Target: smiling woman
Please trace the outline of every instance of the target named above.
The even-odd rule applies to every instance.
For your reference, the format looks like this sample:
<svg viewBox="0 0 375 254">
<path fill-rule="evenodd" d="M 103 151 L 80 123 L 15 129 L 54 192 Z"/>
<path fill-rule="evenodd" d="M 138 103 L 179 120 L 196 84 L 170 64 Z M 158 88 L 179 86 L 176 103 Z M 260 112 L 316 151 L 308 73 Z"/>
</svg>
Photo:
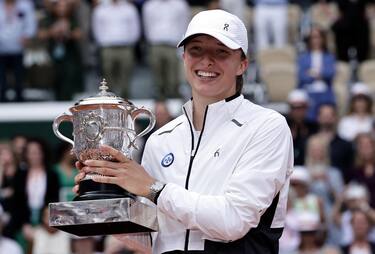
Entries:
<svg viewBox="0 0 375 254">
<path fill-rule="evenodd" d="M 95 172 L 102 175 L 93 181 L 116 184 L 136 195 L 147 197 L 157 205 L 158 210 L 159 232 L 153 235 L 152 253 L 183 253 L 274 254 L 278 253 L 278 244 L 283 228 L 289 182 L 293 161 L 291 134 L 284 118 L 277 112 L 256 105 L 245 99 L 241 93 L 242 75 L 248 67 L 247 53 L 248 43 L 246 28 L 239 18 L 223 10 L 211 10 L 198 13 L 191 21 L 183 39 L 178 46 L 184 46 L 183 60 L 186 77 L 191 86 L 193 98 L 183 105 L 183 114 L 165 125 L 151 135 L 146 144 L 141 165 L 120 155 L 115 149 L 108 147 L 103 148 L 106 153 L 116 155 L 118 162 L 96 161 L 88 161 L 76 164 L 83 172 L 76 177 L 77 182 L 82 179 L 87 172 Z"/>
</svg>

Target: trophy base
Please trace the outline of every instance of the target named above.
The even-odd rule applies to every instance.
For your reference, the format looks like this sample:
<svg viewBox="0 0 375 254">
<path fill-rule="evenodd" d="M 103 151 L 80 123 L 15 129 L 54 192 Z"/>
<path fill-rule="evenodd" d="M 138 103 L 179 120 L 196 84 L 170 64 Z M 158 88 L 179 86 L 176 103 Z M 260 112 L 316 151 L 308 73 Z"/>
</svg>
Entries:
<svg viewBox="0 0 375 254">
<path fill-rule="evenodd" d="M 136 196 L 135 195 L 128 192 L 122 188 L 114 184 L 107 184 L 95 182 L 94 181 L 90 179 L 85 179 L 87 180 L 82 180 L 79 184 L 79 195 L 74 198 L 74 201 L 94 200 L 101 199 L 106 199 L 123 198 L 128 197 L 132 198 L 136 198 Z"/>
<path fill-rule="evenodd" d="M 139 197 L 135 199 L 127 197 L 125 198 L 88 200 L 86 201 L 78 201 L 51 203 L 49 205 L 50 216 L 49 221 L 50 226 L 74 235 L 81 236 L 108 235 L 113 234 L 149 232 L 153 232 L 158 230 L 157 217 L 157 208 L 147 199 Z"/>
</svg>

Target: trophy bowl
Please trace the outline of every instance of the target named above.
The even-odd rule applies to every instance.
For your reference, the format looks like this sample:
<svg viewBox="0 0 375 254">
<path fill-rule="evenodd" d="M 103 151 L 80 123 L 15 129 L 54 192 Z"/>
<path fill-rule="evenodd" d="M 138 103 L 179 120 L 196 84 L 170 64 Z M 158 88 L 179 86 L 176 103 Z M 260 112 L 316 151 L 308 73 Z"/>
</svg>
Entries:
<svg viewBox="0 0 375 254">
<path fill-rule="evenodd" d="M 149 110 L 142 108 L 138 108 L 132 103 L 114 95 L 114 94 L 107 91 L 108 87 L 104 79 L 99 88 L 101 91 L 96 96 L 83 99 L 76 103 L 70 110 L 71 114 L 62 114 L 55 119 L 53 125 L 53 131 L 57 137 L 73 145 L 73 151 L 77 159 L 82 163 L 87 160 L 103 160 L 112 161 L 116 160 L 107 154 L 103 154 L 99 149 L 101 145 L 108 145 L 120 151 L 126 156 L 131 159 L 133 149 L 137 149 L 136 140 L 151 131 L 155 123 L 155 117 Z M 79 184 L 79 193 L 74 200 L 86 200 L 116 198 L 127 196 L 132 197 L 135 196 L 115 184 L 96 183 L 92 180 L 93 174 L 88 173 L 85 177 Z M 149 117 L 149 124 L 144 130 L 137 134 L 135 130 L 135 120 L 141 113 Z M 59 125 L 65 121 L 70 121 L 73 125 L 73 133 L 74 141 L 61 134 L 59 130 Z"/>
</svg>

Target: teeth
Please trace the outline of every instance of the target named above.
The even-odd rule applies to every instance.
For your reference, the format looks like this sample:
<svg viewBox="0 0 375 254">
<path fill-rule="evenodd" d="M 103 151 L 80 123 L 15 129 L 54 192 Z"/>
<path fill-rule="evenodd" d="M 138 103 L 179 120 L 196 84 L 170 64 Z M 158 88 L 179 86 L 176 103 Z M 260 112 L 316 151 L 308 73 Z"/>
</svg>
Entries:
<svg viewBox="0 0 375 254">
<path fill-rule="evenodd" d="M 200 76 L 205 77 L 216 77 L 217 75 L 218 74 L 211 72 L 199 71 L 196 73 Z"/>
</svg>

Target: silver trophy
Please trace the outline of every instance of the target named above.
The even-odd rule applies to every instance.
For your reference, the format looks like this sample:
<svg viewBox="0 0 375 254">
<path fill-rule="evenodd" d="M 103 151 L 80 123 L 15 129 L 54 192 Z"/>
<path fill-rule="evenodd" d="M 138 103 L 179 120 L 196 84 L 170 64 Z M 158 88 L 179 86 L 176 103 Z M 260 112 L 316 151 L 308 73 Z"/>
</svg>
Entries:
<svg viewBox="0 0 375 254">
<path fill-rule="evenodd" d="M 103 80 L 99 88 L 100 92 L 95 96 L 83 99 L 70 108 L 71 114 L 62 114 L 53 121 L 53 131 L 57 137 L 73 145 L 73 151 L 79 161 L 83 162 L 89 159 L 115 161 L 109 154 L 103 154 L 99 149 L 101 145 L 108 145 L 120 151 L 131 159 L 133 149 L 137 149 L 136 140 L 151 131 L 155 124 L 155 117 L 148 109 L 138 108 L 132 103 L 119 97 L 108 91 L 107 83 Z M 50 226 L 55 227 L 64 231 L 80 236 L 143 232 L 157 231 L 156 208 L 145 198 L 137 197 L 116 185 L 99 183 L 92 181 L 92 174 L 87 174 L 79 184 L 79 192 L 74 201 L 53 203 L 49 204 L 50 214 Z M 74 142 L 60 133 L 59 126 L 64 121 L 72 122 Z M 135 119 L 142 114 L 146 115 L 149 119 L 149 124 L 144 130 L 137 134 L 135 128 Z"/>
</svg>

